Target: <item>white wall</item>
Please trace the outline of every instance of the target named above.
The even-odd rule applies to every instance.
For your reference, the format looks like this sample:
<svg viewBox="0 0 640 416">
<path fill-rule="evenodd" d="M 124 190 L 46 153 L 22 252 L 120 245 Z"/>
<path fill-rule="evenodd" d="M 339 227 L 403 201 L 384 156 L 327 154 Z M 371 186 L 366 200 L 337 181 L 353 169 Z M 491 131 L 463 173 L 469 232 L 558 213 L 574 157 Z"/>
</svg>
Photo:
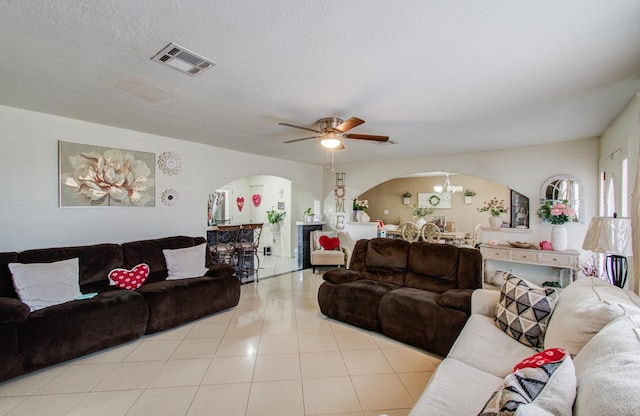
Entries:
<svg viewBox="0 0 640 416">
<path fill-rule="evenodd" d="M 205 235 L 207 201 L 209 193 L 239 178 L 261 174 L 277 176 L 295 181 L 314 195 L 321 195 L 323 175 L 321 166 L 282 160 L 227 150 L 177 139 L 148 134 L 13 108 L 0 106 L 0 172 L 4 180 L 0 181 L 0 251 L 17 251 L 25 249 L 125 241 L 174 235 Z M 135 150 L 155 153 L 156 157 L 167 150 L 177 152 L 182 158 L 182 170 L 177 176 L 168 176 L 156 169 L 156 206 L 152 208 L 128 207 L 58 208 L 58 140 Z M 168 188 L 175 188 L 181 194 L 178 204 L 172 208 L 163 205 L 159 196 Z"/>
<path fill-rule="evenodd" d="M 550 226 L 541 224 L 534 213 L 539 207 L 540 189 L 545 180 L 560 173 L 574 176 L 581 180 L 584 187 L 585 209 L 585 224 L 567 224 L 569 239 L 569 249 L 580 249 L 590 218 L 596 215 L 597 199 L 598 146 L 599 140 L 595 138 L 581 140 L 476 153 L 398 160 L 387 162 L 342 164 L 335 167 L 336 172 L 346 172 L 346 204 L 348 208 L 352 199 L 375 185 L 391 179 L 414 173 L 438 171 L 443 172 L 452 172 L 482 178 L 508 187 L 530 197 L 531 213 L 531 231 L 527 233 L 515 233 L 483 232 L 483 241 L 494 238 L 505 244 L 507 240 L 537 242 L 550 239 Z M 333 189 L 334 185 L 331 181 L 325 179 L 324 197 L 324 208 L 334 206 Z M 406 189 L 398 189 L 399 195 Z"/>
</svg>

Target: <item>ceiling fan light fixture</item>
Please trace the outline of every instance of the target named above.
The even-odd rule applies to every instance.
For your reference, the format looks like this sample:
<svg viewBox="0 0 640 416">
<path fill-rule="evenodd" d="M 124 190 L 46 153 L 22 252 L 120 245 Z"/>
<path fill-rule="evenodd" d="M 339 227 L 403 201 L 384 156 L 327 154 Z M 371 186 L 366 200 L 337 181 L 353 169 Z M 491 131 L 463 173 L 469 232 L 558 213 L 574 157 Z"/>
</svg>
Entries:
<svg viewBox="0 0 640 416">
<path fill-rule="evenodd" d="M 332 137 L 321 138 L 320 142 L 322 146 L 329 149 L 334 149 L 341 145 L 341 141 L 339 138 L 333 137 Z"/>
<path fill-rule="evenodd" d="M 337 133 L 333 131 L 330 131 L 323 136 L 320 141 L 321 145 L 326 148 L 330 149 L 334 149 L 341 145 L 341 138 L 342 138 L 341 134 Z"/>
</svg>

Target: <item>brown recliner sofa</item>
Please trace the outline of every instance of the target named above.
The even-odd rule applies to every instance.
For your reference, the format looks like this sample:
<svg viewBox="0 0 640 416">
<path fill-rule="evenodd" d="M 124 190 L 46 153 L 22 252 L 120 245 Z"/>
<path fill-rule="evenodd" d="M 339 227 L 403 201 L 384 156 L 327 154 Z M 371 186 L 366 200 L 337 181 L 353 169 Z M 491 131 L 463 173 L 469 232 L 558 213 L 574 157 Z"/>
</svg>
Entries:
<svg viewBox="0 0 640 416">
<path fill-rule="evenodd" d="M 482 256 L 478 249 L 460 248 L 450 245 L 421 242 L 412 243 L 397 239 L 376 238 L 369 240 L 359 240 L 355 245 L 348 269 L 332 269 L 323 275 L 325 282 L 319 287 L 318 300 L 322 313 L 329 317 L 384 334 L 392 338 L 437 354 L 446 355 L 465 324 L 470 314 L 472 291 L 482 286 Z"/>
<path fill-rule="evenodd" d="M 204 265 L 209 268 L 205 275 L 187 279 L 167 280 L 167 267 L 162 250 L 192 247 L 207 242 L 203 237 L 176 236 L 121 244 L 100 244 L 87 246 L 39 249 L 20 252 L 0 253 L 0 358 L 0 381 L 41 368 L 126 342 L 147 334 L 170 328 L 237 305 L 240 294 L 240 281 L 234 276 L 235 268 L 225 264 L 213 264 L 209 250 L 205 250 Z M 13 286 L 8 263 L 49 263 L 78 257 L 79 261 L 79 286 L 82 294 L 98 292 L 96 296 L 89 299 L 76 300 L 48 307 L 31 312 L 28 306 L 20 301 Z M 147 263 L 151 272 L 144 284 L 135 290 L 122 290 L 108 284 L 108 273 L 115 268 L 130 269 L 140 263 Z"/>
</svg>

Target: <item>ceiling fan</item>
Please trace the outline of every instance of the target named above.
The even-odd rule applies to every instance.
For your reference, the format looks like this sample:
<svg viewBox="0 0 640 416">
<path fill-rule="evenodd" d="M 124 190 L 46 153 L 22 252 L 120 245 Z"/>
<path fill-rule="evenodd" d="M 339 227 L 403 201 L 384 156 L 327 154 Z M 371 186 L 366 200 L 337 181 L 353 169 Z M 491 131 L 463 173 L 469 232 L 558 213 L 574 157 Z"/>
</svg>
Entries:
<svg viewBox="0 0 640 416">
<path fill-rule="evenodd" d="M 321 145 L 329 149 L 341 150 L 345 148 L 342 139 L 346 139 L 365 140 L 379 142 L 388 142 L 389 136 L 383 136 L 359 134 L 344 134 L 348 131 L 355 127 L 364 123 L 365 121 L 356 117 L 352 117 L 344 121 L 339 118 L 331 117 L 318 120 L 319 130 L 287 123 L 277 123 L 281 125 L 311 131 L 319 135 L 285 141 L 282 143 L 292 143 L 312 139 L 320 139 Z"/>
</svg>

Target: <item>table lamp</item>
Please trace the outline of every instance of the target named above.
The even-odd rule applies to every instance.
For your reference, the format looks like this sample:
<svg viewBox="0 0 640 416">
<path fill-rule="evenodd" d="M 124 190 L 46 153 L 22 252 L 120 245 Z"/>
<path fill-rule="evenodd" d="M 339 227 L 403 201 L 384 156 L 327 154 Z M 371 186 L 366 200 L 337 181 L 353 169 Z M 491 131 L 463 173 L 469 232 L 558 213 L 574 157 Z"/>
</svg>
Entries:
<svg viewBox="0 0 640 416">
<path fill-rule="evenodd" d="M 632 248 L 632 230 L 630 218 L 618 218 L 615 212 L 613 217 L 596 217 L 592 218 L 583 243 L 582 248 L 590 251 L 607 254 L 606 261 L 606 270 L 609 281 L 614 285 L 623 288 L 626 283 L 628 269 L 627 256 L 633 255 Z"/>
</svg>

